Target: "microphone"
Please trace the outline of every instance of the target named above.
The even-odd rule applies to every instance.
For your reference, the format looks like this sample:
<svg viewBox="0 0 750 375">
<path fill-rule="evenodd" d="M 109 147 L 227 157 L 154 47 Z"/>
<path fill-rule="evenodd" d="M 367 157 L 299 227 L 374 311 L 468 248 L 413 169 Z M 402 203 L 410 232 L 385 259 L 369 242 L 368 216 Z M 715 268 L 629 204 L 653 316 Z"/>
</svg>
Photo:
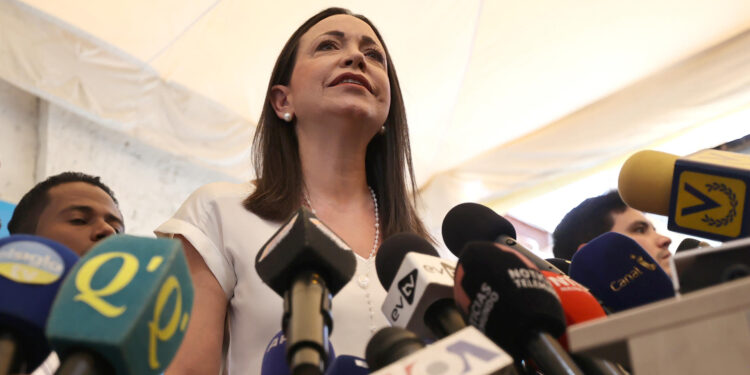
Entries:
<svg viewBox="0 0 750 375">
<path fill-rule="evenodd" d="M 453 279 L 455 271 L 455 262 L 439 258 L 437 252 L 429 242 L 413 233 L 400 233 L 390 237 L 383 242 L 376 258 L 376 270 L 381 283 L 388 293 L 382 306 L 383 313 L 392 325 L 406 328 L 421 337 L 432 339 L 444 337 L 465 327 L 465 323 L 453 300 Z"/>
<path fill-rule="evenodd" d="M 256 258 L 255 267 L 261 279 L 284 299 L 284 312 L 282 320 L 282 327 L 287 339 L 287 361 L 293 374 L 304 373 L 323 374 L 327 364 L 329 335 L 332 329 L 331 299 L 353 276 L 356 266 L 356 259 L 349 246 L 307 209 L 302 207 L 263 245 Z"/>
<path fill-rule="evenodd" d="M 348 355 L 339 355 L 331 364 L 325 374 L 328 375 L 366 375 L 370 373 L 369 368 L 366 361 L 359 357 Z"/>
<path fill-rule="evenodd" d="M 584 285 L 609 308 L 615 312 L 635 307 L 675 296 L 674 288 L 670 278 L 645 250 L 632 239 L 624 235 L 613 232 L 607 232 L 590 241 L 575 253 L 571 262 L 570 273 L 571 278 Z"/>
<path fill-rule="evenodd" d="M 675 253 L 701 248 L 711 247 L 711 245 L 703 241 L 700 241 L 696 239 L 690 238 L 686 238 L 681 242 L 676 249 Z"/>
<path fill-rule="evenodd" d="M 425 347 L 424 342 L 414 333 L 406 329 L 395 326 L 382 328 L 371 337 L 366 347 L 365 354 L 366 361 L 370 369 L 374 372 L 418 351 Z"/>
<path fill-rule="evenodd" d="M 582 374 L 582 372 L 554 338 L 563 334 L 566 330 L 564 313 L 557 294 L 545 277 L 533 263 L 510 247 L 499 244 L 484 241 L 467 243 L 464 247 L 456 269 L 455 300 L 467 318 L 467 322 L 478 329 L 517 360 L 529 357 L 544 373 L 557 374 Z"/>
<path fill-rule="evenodd" d="M 30 372 L 41 364 L 49 354 L 51 350 L 44 332 L 44 328 L 54 299 L 65 277 L 79 257 L 66 247 L 53 241 L 37 236 L 18 234 L 0 239 L 0 347 L 4 348 L 0 353 L 0 374 Z"/>
<path fill-rule="evenodd" d="M 170 363 L 183 339 L 188 324 L 193 303 L 193 286 L 181 243 L 177 240 L 144 238 L 126 235 L 115 235 L 102 240 L 77 263 L 62 285 L 53 305 L 45 331 L 52 346 L 61 358 L 61 366 L 57 374 L 161 374 Z"/>
<path fill-rule="evenodd" d="M 568 327 L 572 325 L 592 320 L 606 317 L 606 313 L 598 301 L 588 290 L 588 289 L 566 275 L 560 275 L 547 271 L 540 271 L 547 279 L 554 289 L 559 299 L 564 313 L 566 323 Z M 571 356 L 576 364 L 588 375 L 603 375 L 607 374 L 616 375 L 624 374 L 618 366 L 619 365 L 598 358 L 572 354 Z M 565 332 L 558 340 L 564 349 L 568 350 L 567 334 Z"/>
<path fill-rule="evenodd" d="M 282 331 L 277 332 L 269 342 L 265 350 L 265 353 L 262 359 L 261 371 L 261 375 L 287 375 L 291 373 L 286 360 L 286 338 Z M 335 352 L 330 341 L 328 343 L 328 362 L 333 361 L 335 357 Z"/>
<path fill-rule="evenodd" d="M 452 208 L 446 215 L 442 224 L 442 236 L 447 247 L 458 257 L 466 244 L 471 241 L 487 241 L 499 243 L 514 249 L 534 264 L 537 268 L 559 274 L 565 274 L 561 270 L 538 256 L 515 241 L 516 233 L 515 229 L 509 221 L 496 213 L 491 209 L 478 203 L 462 203 Z"/>
<path fill-rule="evenodd" d="M 368 344 L 368 348 L 366 358 L 373 375 L 446 374 L 480 375 L 491 374 L 515 374 L 514 360 L 509 355 L 475 328 L 468 326 L 426 347 L 413 333 L 397 327 L 387 327 L 375 334 Z M 378 350 L 370 349 L 378 346 Z"/>
<path fill-rule="evenodd" d="M 626 161 L 620 171 L 618 188 L 623 201 L 632 207 L 642 211 L 668 216 L 668 229 L 674 231 L 722 241 L 747 237 L 750 233 L 750 221 L 745 219 L 744 213 L 748 210 L 748 183 L 750 183 L 750 156 L 736 153 L 708 149 L 680 158 L 676 155 L 650 150 L 637 152 Z"/>
</svg>

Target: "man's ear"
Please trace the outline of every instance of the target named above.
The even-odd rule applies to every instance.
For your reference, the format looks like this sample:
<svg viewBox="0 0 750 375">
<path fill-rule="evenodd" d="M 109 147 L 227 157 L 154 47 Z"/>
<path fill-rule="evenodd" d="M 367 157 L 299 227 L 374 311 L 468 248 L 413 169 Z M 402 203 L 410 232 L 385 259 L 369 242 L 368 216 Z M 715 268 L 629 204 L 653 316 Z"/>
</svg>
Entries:
<svg viewBox="0 0 750 375">
<path fill-rule="evenodd" d="M 283 85 L 275 85 L 271 87 L 270 97 L 271 103 L 277 116 L 283 120 L 285 112 L 290 114 L 290 115 L 294 116 L 294 109 L 291 100 L 290 91 L 288 87 Z"/>
<path fill-rule="evenodd" d="M 587 244 L 586 242 L 581 244 L 577 247 L 576 251 L 580 250 L 581 248 Z"/>
</svg>

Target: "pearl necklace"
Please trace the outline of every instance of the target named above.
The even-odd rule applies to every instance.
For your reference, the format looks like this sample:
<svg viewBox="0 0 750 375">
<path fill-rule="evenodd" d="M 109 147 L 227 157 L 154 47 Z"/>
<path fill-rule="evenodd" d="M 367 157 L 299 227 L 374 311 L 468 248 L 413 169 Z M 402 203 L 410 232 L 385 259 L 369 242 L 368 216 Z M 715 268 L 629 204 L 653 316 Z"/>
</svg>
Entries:
<svg viewBox="0 0 750 375">
<path fill-rule="evenodd" d="M 375 232 L 373 246 L 366 260 L 365 273 L 358 276 L 357 279 L 358 284 L 365 292 L 365 297 L 368 307 L 371 334 L 374 334 L 377 328 L 374 323 L 374 310 L 369 290 L 367 288 L 369 284 L 369 277 L 372 261 L 379 244 L 379 210 L 377 198 L 373 190 L 369 185 L 368 187 L 374 206 Z M 313 214 L 317 215 L 316 211 L 313 207 L 306 188 L 304 191 L 304 198 L 307 205 Z"/>
</svg>

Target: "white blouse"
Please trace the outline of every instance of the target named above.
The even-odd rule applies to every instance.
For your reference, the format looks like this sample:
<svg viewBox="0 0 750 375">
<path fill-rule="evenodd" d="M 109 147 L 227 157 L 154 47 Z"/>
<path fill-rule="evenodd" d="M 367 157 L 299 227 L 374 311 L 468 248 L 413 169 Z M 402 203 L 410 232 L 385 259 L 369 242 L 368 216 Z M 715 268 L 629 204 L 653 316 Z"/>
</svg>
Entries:
<svg viewBox="0 0 750 375">
<path fill-rule="evenodd" d="M 242 202 L 252 191 L 253 185 L 221 182 L 206 185 L 195 191 L 172 217 L 155 230 L 156 235 L 167 236 L 179 234 L 186 238 L 200 254 L 225 292 L 228 303 L 228 351 L 226 355 L 226 369 L 229 374 L 243 374 L 259 373 L 264 350 L 274 334 L 281 330 L 282 309 L 282 298 L 273 292 L 259 277 L 255 269 L 255 260 L 257 252 L 276 231 L 282 223 L 263 220 L 243 207 Z M 332 302 L 333 326 L 331 341 L 336 355 L 345 354 L 363 357 L 366 345 L 373 333 L 388 324 L 380 308 L 387 294 L 378 280 L 373 259 L 369 262 L 356 254 L 357 266 L 353 279 L 335 295 Z"/>
</svg>

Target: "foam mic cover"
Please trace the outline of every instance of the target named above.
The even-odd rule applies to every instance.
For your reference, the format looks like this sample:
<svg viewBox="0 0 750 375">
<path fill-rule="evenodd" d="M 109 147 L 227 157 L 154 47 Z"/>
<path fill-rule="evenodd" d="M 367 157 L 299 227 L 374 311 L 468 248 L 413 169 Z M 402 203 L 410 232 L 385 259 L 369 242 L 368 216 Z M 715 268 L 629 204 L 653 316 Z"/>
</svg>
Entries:
<svg viewBox="0 0 750 375">
<path fill-rule="evenodd" d="M 403 327 L 422 337 L 432 339 L 444 337 L 467 326 L 453 300 L 453 280 L 455 269 L 455 261 L 446 260 L 437 257 L 437 252 L 430 243 L 415 234 L 407 233 L 400 233 L 385 240 L 376 257 L 376 269 L 381 282 L 388 292 L 381 309 L 386 317 L 392 325 Z"/>
<path fill-rule="evenodd" d="M 421 237 L 413 233 L 405 232 L 395 234 L 385 239 L 378 250 L 375 260 L 376 271 L 381 284 L 385 290 L 389 289 L 404 258 L 408 253 L 413 252 L 438 257 L 438 253 L 431 244 Z"/>
<path fill-rule="evenodd" d="M 365 355 L 366 361 L 372 372 L 376 371 L 400 359 L 418 351 L 426 346 L 421 339 L 411 331 L 403 328 L 402 327 L 383 327 L 371 337 L 366 347 Z"/>
<path fill-rule="evenodd" d="M 351 280 L 356 268 L 356 259 L 350 247 L 309 210 L 302 206 L 263 246 L 256 257 L 256 269 L 261 279 L 279 295 L 283 296 L 292 284 L 293 276 L 303 271 L 312 270 L 321 275 L 329 292 L 334 295 Z"/>
<path fill-rule="evenodd" d="M 370 355 L 367 358 L 374 375 L 417 374 L 459 374 L 466 375 L 505 374 L 516 374 L 513 358 L 475 328 L 468 326 L 426 347 L 421 348 L 417 345 L 408 346 L 409 352 L 403 349 L 397 361 L 381 359 L 374 367 Z"/>
<path fill-rule="evenodd" d="M 676 249 L 675 253 L 682 252 L 688 250 L 698 249 L 699 248 L 710 247 L 710 244 L 706 243 L 706 242 L 691 238 L 686 238 L 681 242 Z"/>
<path fill-rule="evenodd" d="M 585 286 L 609 308 L 616 312 L 675 296 L 674 288 L 670 278 L 645 250 L 632 239 L 624 235 L 613 232 L 607 232 L 590 241 L 575 253 L 571 263 L 570 274 L 572 278 Z"/>
<path fill-rule="evenodd" d="M 340 355 L 334 359 L 325 374 L 328 375 L 366 375 L 370 373 L 370 371 L 366 361 L 359 357 L 348 355 Z"/>
<path fill-rule="evenodd" d="M 91 373 L 128 374 L 160 374 L 167 368 L 181 343 L 190 318 L 193 301 L 193 286 L 181 243 L 175 240 L 146 238 L 124 235 L 115 235 L 102 240 L 78 262 L 61 287 L 53 306 L 47 324 L 46 335 L 62 360 L 59 374 L 76 373 L 74 369 L 87 363 L 94 367 Z"/>
<path fill-rule="evenodd" d="M 50 352 L 50 347 L 44 333 L 45 325 L 54 299 L 65 277 L 79 257 L 65 246 L 41 237 L 19 234 L 0 239 L 0 334 L 9 335 L 15 354 L 10 358 L 0 357 L 0 362 L 8 366 L 11 373 L 31 371 L 42 363 Z"/>
<path fill-rule="evenodd" d="M 442 224 L 442 235 L 445 243 L 452 253 L 459 257 L 464 246 L 471 241 L 492 241 L 514 249 L 530 261 L 538 268 L 560 274 L 565 273 L 538 256 L 515 241 L 516 232 L 512 224 L 506 219 L 496 213 L 491 209 L 478 203 L 462 203 L 452 208 L 446 215 Z"/>
<path fill-rule="evenodd" d="M 284 299 L 284 313 L 282 319 L 282 328 L 287 339 L 287 360 L 293 373 L 300 371 L 310 371 L 314 373 L 324 373 L 328 356 L 327 352 L 329 335 L 333 328 L 331 313 L 332 298 L 352 277 L 356 268 L 356 260 L 351 248 L 309 210 L 303 206 L 288 219 L 272 237 L 263 245 L 256 258 L 255 267 L 261 279 Z"/>
<path fill-rule="evenodd" d="M 266 347 L 261 366 L 261 375 L 289 375 L 291 373 L 286 360 L 286 338 L 283 333 L 283 331 L 280 331 L 273 336 Z M 329 356 L 328 360 L 331 361 L 335 359 L 335 352 L 332 345 L 329 340 L 328 352 Z"/>
<path fill-rule="evenodd" d="M 618 178 L 618 192 L 625 203 L 629 206 L 639 210 L 666 216 L 669 214 L 670 194 L 674 165 L 678 158 L 678 156 L 658 151 L 646 150 L 634 153 L 623 165 Z"/>
<path fill-rule="evenodd" d="M 530 332 L 537 331 L 547 332 L 556 338 L 564 333 L 566 328 L 564 313 L 556 292 L 541 272 L 527 259 L 508 247 L 490 242 L 471 242 L 466 245 L 458 262 L 455 279 L 455 300 L 465 314 L 467 322 L 481 331 L 516 358 L 522 358 L 525 351 L 522 344 L 526 341 Z"/>
</svg>

